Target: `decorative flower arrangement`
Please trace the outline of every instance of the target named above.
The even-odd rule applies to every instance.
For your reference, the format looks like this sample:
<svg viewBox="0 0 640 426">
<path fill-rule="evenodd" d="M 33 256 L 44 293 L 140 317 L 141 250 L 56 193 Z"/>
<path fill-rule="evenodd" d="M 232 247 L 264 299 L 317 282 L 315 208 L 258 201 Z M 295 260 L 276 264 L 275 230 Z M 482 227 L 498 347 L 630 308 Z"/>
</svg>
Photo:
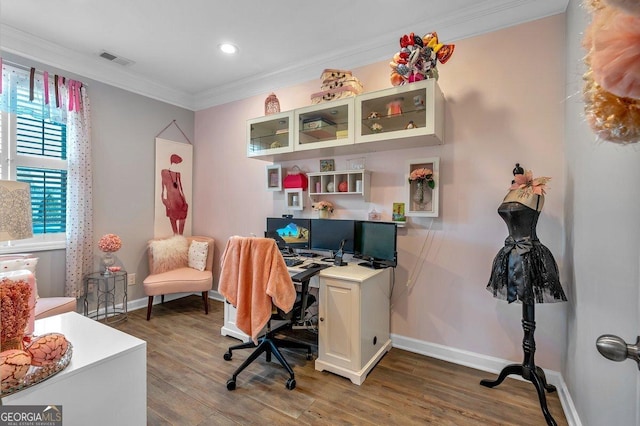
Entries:
<svg viewBox="0 0 640 426">
<path fill-rule="evenodd" d="M 438 41 L 438 37 L 436 32 L 427 33 L 423 37 L 417 36 L 413 33 L 403 35 L 400 39 L 400 49 L 394 56 L 390 64 L 392 70 L 390 78 L 392 85 L 396 86 L 431 78 L 438 79 L 438 73 L 436 68 L 437 62 L 444 64 L 449 60 L 453 53 L 455 45 L 451 44 L 443 44 Z"/>
<path fill-rule="evenodd" d="M 327 211 L 331 213 L 335 210 L 332 203 L 327 201 L 320 201 L 312 205 L 312 208 L 317 211 Z"/>
<path fill-rule="evenodd" d="M 435 186 L 435 182 L 433 176 L 433 171 L 430 169 L 424 168 L 420 168 L 412 171 L 408 179 L 409 183 L 413 182 L 424 183 L 426 182 L 428 187 L 434 190 Z"/>
<path fill-rule="evenodd" d="M 1 339 L 1 344 L 4 348 L 6 342 L 23 336 L 30 314 L 29 303 L 29 299 L 31 295 L 31 288 L 27 282 L 20 280 L 16 281 L 5 278 L 0 281 L 0 307 Z"/>
<path fill-rule="evenodd" d="M 99 239 L 98 245 L 99 249 L 103 252 L 110 253 L 118 251 L 122 247 L 122 242 L 119 236 L 115 234 L 106 234 Z"/>
<path fill-rule="evenodd" d="M 511 185 L 510 190 L 518 190 L 518 198 L 525 198 L 534 195 L 545 195 L 546 184 L 552 177 L 543 177 L 533 178 L 532 170 L 528 170 L 523 174 L 514 174 L 514 183 Z"/>
</svg>

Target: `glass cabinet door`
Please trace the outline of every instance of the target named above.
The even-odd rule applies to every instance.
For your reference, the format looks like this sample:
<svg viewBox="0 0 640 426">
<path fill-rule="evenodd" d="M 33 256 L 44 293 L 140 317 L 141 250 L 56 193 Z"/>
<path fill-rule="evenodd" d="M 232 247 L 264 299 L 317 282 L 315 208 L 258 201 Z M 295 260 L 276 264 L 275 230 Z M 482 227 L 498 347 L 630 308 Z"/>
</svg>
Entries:
<svg viewBox="0 0 640 426">
<path fill-rule="evenodd" d="M 294 151 L 298 151 L 352 144 L 354 139 L 353 122 L 354 97 L 343 99 L 319 104 L 295 110 L 295 144 Z"/>
<path fill-rule="evenodd" d="M 293 151 L 293 146 L 292 139 L 293 133 L 292 129 L 293 125 L 293 112 L 290 111 L 253 119 L 247 121 L 247 157 L 258 157 L 284 153 Z"/>
<path fill-rule="evenodd" d="M 441 116 L 443 97 L 434 79 L 423 81 L 395 87 L 358 96 L 356 108 L 356 143 L 364 143 L 390 140 L 403 138 L 424 145 L 441 144 L 443 128 Z M 422 142 L 416 142 L 415 137 L 432 136 L 431 140 L 421 138 Z"/>
</svg>

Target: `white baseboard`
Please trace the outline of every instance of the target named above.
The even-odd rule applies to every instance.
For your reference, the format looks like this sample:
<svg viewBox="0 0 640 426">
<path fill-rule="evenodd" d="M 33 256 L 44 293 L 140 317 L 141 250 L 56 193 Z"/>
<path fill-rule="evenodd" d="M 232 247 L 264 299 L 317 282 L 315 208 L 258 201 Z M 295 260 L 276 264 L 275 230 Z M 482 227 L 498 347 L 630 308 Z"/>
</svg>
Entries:
<svg viewBox="0 0 640 426">
<path fill-rule="evenodd" d="M 434 343 L 427 342 L 395 334 L 391 335 L 393 347 L 415 353 L 446 361 L 495 374 L 499 374 L 502 369 L 507 365 L 513 363 L 513 361 L 492 357 L 468 351 L 457 349 Z M 545 374 L 548 383 L 556 386 L 559 398 L 567 421 L 570 426 L 582 426 L 568 389 L 561 374 L 556 371 L 545 369 Z M 510 376 L 517 379 L 524 380 L 522 377 Z"/>
</svg>

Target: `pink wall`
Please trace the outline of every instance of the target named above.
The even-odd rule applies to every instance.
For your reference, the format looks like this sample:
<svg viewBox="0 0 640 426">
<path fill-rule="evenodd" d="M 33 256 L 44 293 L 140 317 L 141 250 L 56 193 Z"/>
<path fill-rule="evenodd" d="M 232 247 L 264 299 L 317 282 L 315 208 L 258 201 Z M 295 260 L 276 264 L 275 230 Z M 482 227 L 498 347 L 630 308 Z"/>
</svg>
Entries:
<svg viewBox="0 0 640 426">
<path fill-rule="evenodd" d="M 455 54 L 447 64 L 439 66 L 440 76 L 439 84 L 446 98 L 446 143 L 441 146 L 404 150 L 393 150 L 366 154 L 366 168 L 372 172 L 371 204 L 352 197 L 335 197 L 331 199 L 338 206 L 334 217 L 363 219 L 372 207 L 383 213 L 383 219 L 390 219 L 392 202 L 402 201 L 406 160 L 414 158 L 440 156 L 440 218 L 413 218 L 406 228 L 399 230 L 399 263 L 392 300 L 391 330 L 393 334 L 439 345 L 519 362 L 522 358 L 521 306 L 494 300 L 485 289 L 493 258 L 503 244 L 508 231 L 496 211 L 509 186 L 514 163 L 518 161 L 538 175 L 553 176 L 538 228 L 539 238 L 554 254 L 562 272 L 564 248 L 563 200 L 564 196 L 563 118 L 564 110 L 564 15 L 559 15 L 457 42 Z M 227 238 L 232 235 L 263 234 L 265 216 L 284 214 L 282 193 L 266 192 L 265 185 L 265 162 L 246 158 L 246 119 L 263 115 L 265 93 L 251 98 L 197 112 L 195 122 L 194 189 L 194 233 L 213 235 L 216 240 L 216 265 Z M 560 371 L 561 354 L 565 353 L 566 303 L 537 306 L 537 363 L 544 368 Z M 284 110 L 310 105 L 309 95 L 319 90 L 320 80 L 293 87 L 274 89 Z M 388 60 L 353 70 L 368 92 L 390 87 Z M 283 167 L 299 166 L 306 171 L 319 171 L 318 157 L 309 160 L 284 162 Z M 336 169 L 346 168 L 347 157 L 335 156 Z M 312 217 L 312 212 L 307 207 L 301 216 Z"/>
</svg>

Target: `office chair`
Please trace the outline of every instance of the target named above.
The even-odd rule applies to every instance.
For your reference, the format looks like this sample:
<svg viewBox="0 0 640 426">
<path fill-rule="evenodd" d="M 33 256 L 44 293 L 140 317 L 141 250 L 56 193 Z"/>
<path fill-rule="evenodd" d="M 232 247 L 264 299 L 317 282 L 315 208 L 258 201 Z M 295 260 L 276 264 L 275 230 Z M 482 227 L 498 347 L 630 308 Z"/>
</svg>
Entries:
<svg viewBox="0 0 640 426">
<path fill-rule="evenodd" d="M 227 243 L 223 257 L 219 292 L 237 308 L 236 326 L 251 336 L 252 341 L 229 347 L 224 356 L 225 361 L 230 361 L 234 350 L 254 348 L 253 352 L 234 372 L 232 376 L 227 382 L 227 390 L 235 390 L 237 376 L 264 352 L 269 363 L 273 354 L 290 375 L 285 387 L 291 391 L 296 385 L 295 376 L 293 370 L 278 348 L 293 348 L 306 350 L 308 360 L 312 359 L 311 345 L 276 337 L 276 333 L 303 319 L 307 308 L 315 302 L 315 297 L 308 293 L 310 279 L 323 268 L 311 268 L 293 276 L 289 275 L 287 268 L 274 240 L 267 238 L 250 238 L 232 237 Z M 270 308 L 266 318 L 260 304 L 260 295 L 262 291 Z M 286 320 L 284 324 L 274 329 L 270 326 L 272 320 Z M 301 283 L 301 292 L 296 292 L 293 282 Z M 263 336 L 256 337 L 266 327 L 266 332 Z M 250 314 L 251 320 L 245 317 Z"/>
</svg>

